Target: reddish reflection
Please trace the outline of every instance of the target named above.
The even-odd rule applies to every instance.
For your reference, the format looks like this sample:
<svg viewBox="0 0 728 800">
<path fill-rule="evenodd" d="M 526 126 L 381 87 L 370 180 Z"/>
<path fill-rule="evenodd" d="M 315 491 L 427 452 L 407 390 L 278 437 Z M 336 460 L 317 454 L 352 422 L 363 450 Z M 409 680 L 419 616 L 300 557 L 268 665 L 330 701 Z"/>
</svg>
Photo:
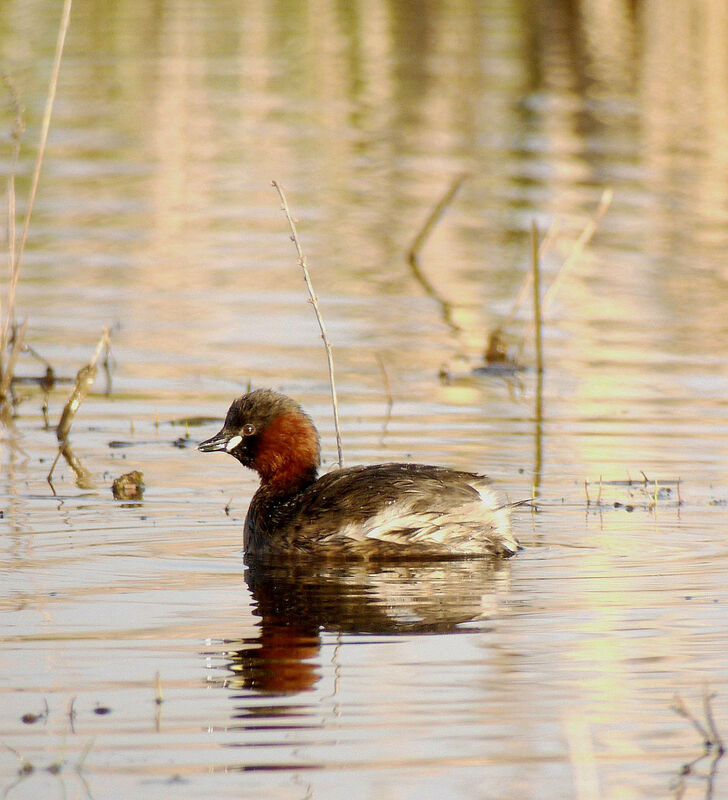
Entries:
<svg viewBox="0 0 728 800">
<path fill-rule="evenodd" d="M 258 638 L 244 640 L 243 646 L 229 653 L 233 677 L 227 685 L 266 694 L 289 695 L 313 689 L 320 677 L 318 658 L 322 632 L 395 634 L 399 633 L 420 634 L 457 632 L 462 623 L 486 619 L 498 608 L 498 595 L 508 587 L 510 564 L 504 561 L 474 560 L 475 561 L 385 565 L 349 564 L 249 564 L 245 578 L 256 604 L 260 620 Z"/>
</svg>

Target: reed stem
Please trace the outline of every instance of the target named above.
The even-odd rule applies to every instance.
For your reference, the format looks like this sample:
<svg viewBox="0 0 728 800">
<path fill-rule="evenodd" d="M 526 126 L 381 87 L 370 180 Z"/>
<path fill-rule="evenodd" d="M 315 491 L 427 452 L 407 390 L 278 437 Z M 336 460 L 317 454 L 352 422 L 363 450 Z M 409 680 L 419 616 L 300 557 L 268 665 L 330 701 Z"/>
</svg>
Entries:
<svg viewBox="0 0 728 800">
<path fill-rule="evenodd" d="M 298 237 L 296 226 L 290 212 L 284 191 L 278 182 L 274 180 L 271 184 L 277 191 L 281 200 L 283 210 L 288 221 L 291 232 L 291 239 L 294 243 L 298 258 L 298 263 L 302 270 L 304 278 L 315 313 L 325 347 L 328 365 L 330 388 L 333 410 L 339 469 L 343 467 L 343 450 L 340 429 L 332 347 L 327 332 L 316 294 L 309 274 L 305 255 L 302 250 Z"/>
<path fill-rule="evenodd" d="M 4 81 L 10 90 L 15 108 L 15 120 L 12 135 L 14 141 L 12 167 L 8 181 L 8 240 L 9 280 L 6 306 L 0 334 L 0 402 L 6 401 L 12 380 L 15 362 L 22 346 L 25 323 L 20 331 L 15 332 L 12 352 L 7 357 L 7 349 L 10 339 L 10 331 L 15 322 L 15 312 L 18 280 L 38 188 L 56 94 L 65 41 L 70 22 L 72 0 L 64 0 L 57 38 L 55 54 L 42 121 L 40 138 L 20 242 L 16 241 L 15 227 L 16 207 L 15 176 L 17 169 L 22 128 L 22 115 L 16 90 L 9 78 L 4 75 Z"/>
<path fill-rule="evenodd" d="M 14 261 L 13 279 L 12 289 L 17 282 L 35 201 L 47 142 L 50 124 L 56 93 L 61 62 L 67 33 L 70 22 L 72 0 L 65 0 L 58 33 L 54 60 L 42 122 L 39 147 L 32 178 L 30 191 L 23 229 L 17 253 Z"/>
<path fill-rule="evenodd" d="M 542 313 L 540 289 L 540 268 L 539 245 L 539 234 L 536 222 L 533 220 L 531 233 L 532 249 L 532 271 L 533 277 L 532 281 L 534 314 L 535 343 L 536 351 L 537 371 L 540 375 L 544 370 L 542 337 Z"/>
</svg>

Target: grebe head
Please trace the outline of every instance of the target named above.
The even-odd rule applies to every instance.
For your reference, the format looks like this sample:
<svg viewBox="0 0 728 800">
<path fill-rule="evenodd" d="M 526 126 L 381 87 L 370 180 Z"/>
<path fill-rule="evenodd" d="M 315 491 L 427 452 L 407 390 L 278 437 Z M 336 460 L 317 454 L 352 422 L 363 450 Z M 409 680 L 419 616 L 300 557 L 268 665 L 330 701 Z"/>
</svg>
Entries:
<svg viewBox="0 0 728 800">
<path fill-rule="evenodd" d="M 319 438 L 313 422 L 295 401 L 288 397 L 268 389 L 260 389 L 248 393 L 233 401 L 229 409 L 222 429 L 214 436 L 198 445 L 198 449 L 203 452 L 226 451 L 244 465 L 257 471 L 264 485 L 276 487 L 284 492 L 293 492 L 315 479 L 320 461 Z"/>
</svg>

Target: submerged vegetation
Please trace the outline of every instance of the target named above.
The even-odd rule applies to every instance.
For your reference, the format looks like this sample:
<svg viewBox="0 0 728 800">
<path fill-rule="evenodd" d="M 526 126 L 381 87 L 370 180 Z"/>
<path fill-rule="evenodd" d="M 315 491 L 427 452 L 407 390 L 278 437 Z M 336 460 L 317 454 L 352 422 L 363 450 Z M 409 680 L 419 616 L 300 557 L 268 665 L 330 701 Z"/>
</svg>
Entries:
<svg viewBox="0 0 728 800">
<path fill-rule="evenodd" d="M 20 158 L 22 135 L 25 129 L 24 111 L 16 85 L 8 74 L 2 74 L 2 81 L 10 98 L 13 120 L 10 131 L 11 157 L 7 180 L 7 230 L 8 276 L 4 297 L 0 293 L 0 422 L 8 426 L 13 414 L 13 409 L 18 400 L 14 392 L 16 364 L 21 353 L 25 352 L 41 360 L 45 366 L 45 372 L 33 381 L 41 387 L 45 394 L 43 409 L 47 428 L 47 396 L 58 380 L 52 367 L 25 342 L 28 319 L 19 322 L 17 306 L 19 277 L 37 195 L 56 95 L 66 37 L 70 23 L 72 0 L 64 0 L 58 32 L 55 52 L 41 125 L 40 136 L 20 238 L 16 237 L 17 223 L 16 180 Z M 78 485 L 84 488 L 94 485 L 90 475 L 73 453 L 68 442 L 68 435 L 73 419 L 96 377 L 98 360 L 102 350 L 106 350 L 107 358 L 110 345 L 109 329 L 105 328 L 89 363 L 79 370 L 56 429 L 59 448 L 47 479 L 53 489 L 52 476 L 58 459 L 63 456 L 76 474 Z"/>
</svg>

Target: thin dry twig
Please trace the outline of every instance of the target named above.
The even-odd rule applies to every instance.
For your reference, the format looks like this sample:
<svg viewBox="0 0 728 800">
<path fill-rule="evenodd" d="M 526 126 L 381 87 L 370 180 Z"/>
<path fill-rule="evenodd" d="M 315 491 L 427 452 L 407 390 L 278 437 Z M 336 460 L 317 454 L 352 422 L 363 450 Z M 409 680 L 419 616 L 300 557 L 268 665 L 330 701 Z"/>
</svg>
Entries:
<svg viewBox="0 0 728 800">
<path fill-rule="evenodd" d="M 389 378 L 385 364 L 380 354 L 376 353 L 375 356 L 381 373 L 384 386 L 386 401 L 386 410 L 382 427 L 382 437 L 385 435 L 392 415 L 393 401 Z"/>
<path fill-rule="evenodd" d="M 574 245 L 569 255 L 562 264 L 551 285 L 545 293 L 541 301 L 542 311 L 545 315 L 555 296 L 557 289 L 567 272 L 571 270 L 581 256 L 585 248 L 595 233 L 599 223 L 608 210 L 613 198 L 613 190 L 609 188 L 604 190 L 596 213 L 589 221 Z M 524 345 L 531 333 L 531 326 L 536 325 L 533 319 L 527 328 L 524 338 L 519 349 L 519 356 L 522 351 Z"/>
<path fill-rule="evenodd" d="M 11 323 L 15 316 L 15 293 L 12 288 L 14 271 L 16 243 L 16 203 L 15 180 L 19 158 L 21 134 L 24 128 L 23 117 L 23 110 L 17 89 L 9 75 L 3 72 L 2 79 L 10 95 L 14 111 L 14 119 L 11 135 L 13 142 L 11 165 L 7 181 L 8 206 L 7 213 L 8 271 L 10 278 L 6 316 L 2 315 L 2 299 L 0 295 L 0 401 L 4 401 L 11 383 L 13 370 L 5 362 Z"/>
<path fill-rule="evenodd" d="M 16 285 L 19 273 L 38 187 L 56 93 L 60 68 L 66 36 L 70 21 L 72 0 L 65 0 L 58 33 L 55 55 L 51 75 L 46 103 L 42 121 L 39 147 L 32 179 L 26 214 L 22 233 L 17 254 L 14 261 L 14 269 L 13 280 Z"/>
<path fill-rule="evenodd" d="M 331 396 L 332 400 L 339 468 L 343 468 L 343 451 L 339 420 L 337 395 L 336 391 L 332 348 L 320 310 L 317 296 L 313 287 L 307 267 L 306 258 L 303 252 L 299 241 L 295 224 L 290 212 L 285 195 L 279 183 L 273 180 L 272 185 L 277 191 L 281 200 L 283 210 L 288 221 L 291 232 L 291 239 L 294 243 L 298 258 L 298 263 L 302 270 L 304 278 L 320 329 L 326 352 L 328 364 Z"/>
<path fill-rule="evenodd" d="M 412 263 L 418 261 L 419 254 L 427 239 L 443 214 L 454 198 L 464 181 L 468 177 L 468 173 L 464 172 L 455 176 L 447 190 L 433 208 L 416 236 L 408 252 L 408 260 Z"/>
<path fill-rule="evenodd" d="M 514 301 L 510 312 L 500 326 L 501 331 L 507 329 L 513 321 L 520 307 L 525 300 L 531 287 L 533 278 L 533 272 L 529 269 L 524 278 Z M 551 223 L 539 246 L 539 256 L 542 260 L 549 250 L 559 231 L 560 223 L 556 220 Z"/>
<path fill-rule="evenodd" d="M 597 211 L 587 224 L 574 245 L 569 256 L 562 264 L 550 287 L 545 294 L 543 300 L 544 313 L 548 310 L 558 287 L 567 273 L 577 262 L 582 255 L 585 247 L 589 243 L 597 229 L 600 222 L 609 208 L 613 199 L 613 191 L 610 187 L 603 191 Z"/>
<path fill-rule="evenodd" d="M 393 405 L 393 399 L 391 391 L 390 383 L 386 367 L 380 353 L 375 353 L 375 357 L 382 376 L 384 387 L 388 413 L 390 413 Z"/>
</svg>

